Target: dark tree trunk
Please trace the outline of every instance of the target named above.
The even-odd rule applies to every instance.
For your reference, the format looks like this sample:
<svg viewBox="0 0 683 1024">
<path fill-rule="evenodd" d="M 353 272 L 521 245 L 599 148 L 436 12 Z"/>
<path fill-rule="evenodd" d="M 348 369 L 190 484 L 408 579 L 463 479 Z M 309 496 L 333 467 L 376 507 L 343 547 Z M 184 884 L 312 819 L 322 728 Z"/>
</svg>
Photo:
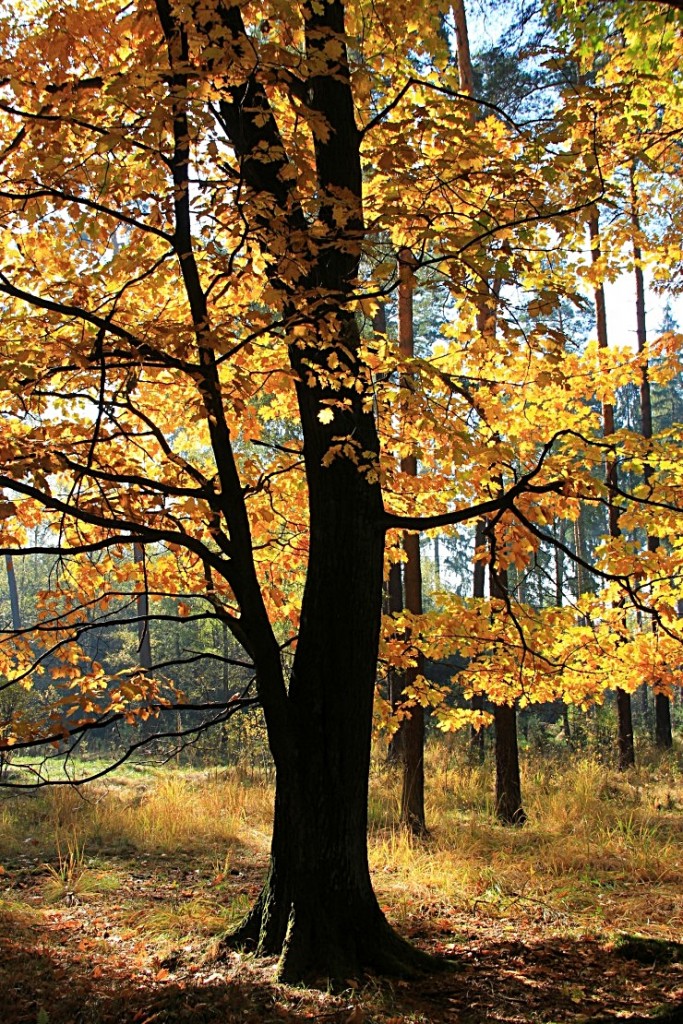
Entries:
<svg viewBox="0 0 683 1024">
<path fill-rule="evenodd" d="M 5 561 L 10 601 L 11 618 L 13 629 L 20 630 L 22 625 L 21 618 L 18 590 L 12 555 L 5 555 Z"/>
<path fill-rule="evenodd" d="M 496 767 L 496 813 L 501 822 L 510 825 L 522 825 L 527 819 L 522 803 L 517 734 L 517 720 L 515 705 L 495 705 L 494 710 Z"/>
<path fill-rule="evenodd" d="M 424 802 L 424 751 L 425 729 L 424 710 L 419 703 L 411 708 L 410 716 L 402 720 L 400 731 L 400 750 L 403 767 L 403 775 L 401 799 L 401 823 L 416 835 L 423 835 L 427 833 Z M 404 546 L 407 556 L 405 568 L 405 602 L 407 610 L 415 614 L 422 614 L 422 588 L 419 535 L 407 533 L 404 538 Z M 409 687 L 424 670 L 422 655 L 418 653 L 416 666 L 407 669 L 405 673 L 405 684 Z"/>
<path fill-rule="evenodd" d="M 139 663 L 143 669 L 149 670 L 152 665 L 151 642 L 149 624 L 149 606 L 148 589 L 145 577 L 142 590 L 137 593 L 138 639 Z M 143 566 L 144 573 L 145 557 L 144 548 L 142 544 L 136 542 L 133 546 L 134 562 Z"/>
<path fill-rule="evenodd" d="M 472 726 L 470 734 L 470 756 L 473 761 L 483 764 L 485 757 L 485 732 L 483 728 L 476 729 Z M 485 562 L 475 559 L 473 570 L 473 598 L 482 599 L 485 595 Z M 479 519 L 476 524 L 475 533 L 475 555 L 484 553 L 486 545 L 486 525 L 485 520 Z M 475 711 L 484 711 L 484 694 L 474 694 L 471 700 L 471 708 Z"/>
<path fill-rule="evenodd" d="M 367 968 L 405 974 L 436 963 L 398 937 L 388 925 L 373 893 L 367 859 L 367 802 L 373 703 L 383 592 L 384 514 L 378 470 L 379 443 L 373 413 L 371 381 L 359 358 L 360 336 L 354 314 L 346 307 L 358 269 L 363 231 L 360 149 L 344 43 L 344 5 L 337 0 L 305 5 L 303 25 L 312 71 L 307 80 L 306 102 L 319 120 L 331 126 L 329 134 L 315 133 L 314 143 L 319 202 L 314 238 L 291 190 L 291 178 L 282 174 L 283 146 L 266 94 L 255 76 L 232 90 L 230 102 L 221 103 L 220 113 L 248 185 L 259 199 L 254 224 L 263 250 L 297 251 L 308 266 L 293 295 L 278 275 L 276 258 L 270 262 L 273 287 L 283 289 L 285 314 L 307 321 L 306 339 L 289 346 L 300 414 L 309 506 L 309 551 L 298 638 L 288 690 L 284 690 L 278 646 L 260 606 L 253 567 L 245 567 L 241 608 L 249 634 L 276 772 L 275 817 L 270 869 L 260 899 L 229 941 L 280 956 L 280 976 L 291 981 L 331 979 L 342 984 Z M 239 8 L 232 5 L 224 18 L 234 37 L 246 38 Z M 328 357 L 334 351 L 344 383 L 330 385 Z M 348 438 L 353 457 L 343 453 L 326 459 L 339 436 Z M 321 422 L 320 412 L 334 405 L 333 423 Z M 273 157 L 263 160 L 264 143 Z M 347 207 L 341 219 L 340 202 Z"/>
<path fill-rule="evenodd" d="M 631 216 L 633 229 L 634 269 L 636 284 L 636 302 L 638 350 L 641 355 L 645 352 L 647 340 L 646 323 L 645 286 L 642 265 L 642 254 L 639 242 L 640 227 L 638 211 L 638 198 L 635 180 L 635 167 L 631 172 Z M 655 696 L 655 745 L 661 749 L 671 749 L 672 743 L 670 701 L 666 694 L 658 693 Z M 651 439 L 653 434 L 652 411 L 652 398 L 647 361 L 643 362 L 640 388 L 641 406 L 641 433 L 647 439 Z M 659 538 L 655 536 L 647 536 L 647 551 L 656 551 L 659 545 Z M 647 486 L 652 478 L 652 468 L 646 461 L 644 472 L 644 481 Z M 657 627 L 653 621 L 653 631 Z"/>
<path fill-rule="evenodd" d="M 388 585 L 388 613 L 400 613 L 404 607 L 404 602 L 401 563 L 393 563 L 390 570 Z M 406 684 L 404 670 L 390 666 L 387 673 L 388 689 L 388 698 L 394 713 L 401 702 L 401 696 Z M 390 739 L 387 752 L 387 763 L 396 766 L 402 763 L 402 754 L 401 750 L 402 734 L 401 730 L 397 729 Z"/>
<path fill-rule="evenodd" d="M 401 563 L 395 562 L 391 564 L 387 585 L 385 610 L 389 615 L 401 613 L 405 607 Z M 406 684 L 404 671 L 389 665 L 387 672 L 387 697 L 393 712 L 395 713 L 401 701 L 401 696 Z M 402 763 L 401 745 L 402 731 L 398 729 L 390 738 L 387 750 L 387 765 L 397 766 Z M 387 333 L 386 305 L 383 301 L 379 306 L 373 320 L 373 331 L 386 339 Z"/>
<path fill-rule="evenodd" d="M 635 761 L 632 716 L 632 706 L 630 694 L 617 686 L 616 691 L 616 699 L 618 719 L 618 765 L 621 770 L 625 770 L 634 765 Z"/>
<path fill-rule="evenodd" d="M 522 825 L 526 820 L 526 814 L 522 805 L 521 786 L 517 732 L 517 716 L 515 704 L 494 705 L 496 773 L 496 814 L 502 823 L 510 825 Z M 507 597 L 507 572 L 494 569 L 495 552 L 492 552 L 492 561 L 490 565 L 490 585 L 491 597 L 503 600 Z"/>
<path fill-rule="evenodd" d="M 281 953 L 280 977 L 293 981 L 330 977 L 339 983 L 367 968 L 407 974 L 430 961 L 391 931 L 378 905 L 370 881 L 366 850 L 367 804 L 373 697 L 381 608 L 383 561 L 383 534 L 377 527 L 382 512 L 379 484 L 369 482 L 350 460 L 336 460 L 326 469 L 320 464 L 330 439 L 318 419 L 315 389 L 301 387 L 299 398 L 306 429 L 306 462 L 310 499 L 310 547 L 309 568 L 302 605 L 301 625 L 288 694 L 287 733 L 284 756 L 276 757 L 277 773 L 274 831 L 270 870 L 262 895 L 231 941 L 252 946 L 262 953 Z M 354 414 L 356 433 L 365 451 L 378 450 L 374 423 L 356 400 Z M 282 723 L 270 723 L 269 735 L 278 734 Z M 353 333 L 356 324 L 350 319 L 346 327 Z"/>
<path fill-rule="evenodd" d="M 280 980 L 295 982 L 328 979 L 341 986 L 366 968 L 405 977 L 436 963 L 402 939 L 389 926 L 377 902 L 370 879 L 364 842 L 358 840 L 365 827 L 365 811 L 361 801 L 344 799 L 344 812 L 340 815 L 334 780 L 299 780 L 301 789 L 278 779 L 270 866 L 264 889 L 250 913 L 229 941 L 265 955 L 280 955 Z"/>
<path fill-rule="evenodd" d="M 656 746 L 663 750 L 667 750 L 671 749 L 673 745 L 671 712 L 671 703 L 669 698 L 666 694 L 660 693 L 655 693 L 655 740 Z"/>
</svg>

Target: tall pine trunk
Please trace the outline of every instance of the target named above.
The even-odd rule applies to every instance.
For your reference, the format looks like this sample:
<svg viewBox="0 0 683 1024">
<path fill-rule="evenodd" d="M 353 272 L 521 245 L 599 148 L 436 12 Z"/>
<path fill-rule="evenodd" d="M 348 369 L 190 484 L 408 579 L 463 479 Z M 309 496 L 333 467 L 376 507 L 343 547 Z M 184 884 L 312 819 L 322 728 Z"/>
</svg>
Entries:
<svg viewBox="0 0 683 1024">
<path fill-rule="evenodd" d="M 402 719 L 397 738 L 403 770 L 400 817 L 403 825 L 416 835 L 423 835 L 427 832 L 424 803 L 424 750 L 425 724 L 423 707 L 417 702 L 410 710 L 410 715 Z M 414 355 L 413 297 L 415 260 L 409 249 L 402 249 L 399 254 L 399 352 L 402 357 L 410 360 Z M 415 615 L 422 615 L 422 578 L 419 534 L 404 533 L 403 546 L 406 557 L 403 573 L 405 609 Z M 423 671 L 423 656 L 418 652 L 415 657 L 416 664 L 406 669 L 404 685 L 408 688 Z M 401 458 L 401 471 L 409 476 L 416 477 L 418 473 L 417 458 L 411 454 Z M 407 408 L 411 391 L 411 378 L 404 375 L 401 382 L 404 394 L 404 403 Z"/>
<path fill-rule="evenodd" d="M 638 212 L 638 199 L 635 181 L 635 168 L 631 172 L 631 216 L 633 231 L 634 271 L 636 287 L 637 339 L 639 353 L 643 357 L 640 388 L 641 406 L 641 431 L 644 438 L 650 440 L 653 434 L 652 411 L 652 399 L 647 360 L 645 354 L 647 339 L 644 276 L 642 268 L 642 254 L 639 242 L 640 226 Z M 655 744 L 661 749 L 669 749 L 673 746 L 670 703 L 669 696 L 658 691 L 655 695 Z M 654 552 L 659 546 L 659 537 L 647 535 L 647 551 Z M 649 486 L 652 476 L 652 468 L 646 460 L 644 471 L 644 484 Z"/>
<path fill-rule="evenodd" d="M 616 700 L 618 724 L 618 766 L 623 771 L 635 763 L 631 698 L 629 693 L 621 687 L 616 686 Z M 606 464 L 605 474 L 608 497 L 608 529 L 610 538 L 618 538 L 620 534 L 615 497 L 618 481 L 616 464 L 608 457 Z M 604 288 L 601 282 L 595 289 L 595 304 L 599 348 L 608 348 L 607 321 Z M 599 222 L 598 212 L 594 208 L 589 223 L 592 259 L 594 264 L 598 263 L 601 257 Z M 603 435 L 607 438 L 614 433 L 614 409 L 610 403 L 603 402 Z"/>
</svg>

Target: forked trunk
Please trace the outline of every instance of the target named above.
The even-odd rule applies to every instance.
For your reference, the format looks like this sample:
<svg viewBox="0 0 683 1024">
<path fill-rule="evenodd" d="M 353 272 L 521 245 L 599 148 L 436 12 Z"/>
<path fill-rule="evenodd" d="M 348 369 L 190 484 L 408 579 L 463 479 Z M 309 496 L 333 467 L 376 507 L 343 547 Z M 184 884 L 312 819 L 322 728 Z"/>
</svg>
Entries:
<svg viewBox="0 0 683 1024">
<path fill-rule="evenodd" d="M 325 461 L 334 433 L 354 437 L 366 459 L 379 448 L 374 422 L 357 394 L 350 394 L 348 408 L 336 415 L 332 427 L 319 421 L 320 392 L 304 385 L 297 388 L 305 439 L 304 450 L 310 509 L 310 548 L 299 635 L 289 684 L 285 721 L 271 718 L 268 727 L 277 769 L 275 818 L 270 870 L 260 899 L 231 940 L 280 957 L 280 976 L 290 981 L 330 979 L 339 984 L 367 969 L 406 974 L 435 963 L 395 934 L 382 914 L 372 888 L 367 857 L 367 805 L 374 690 L 381 616 L 384 542 L 380 482 L 347 456 Z M 355 319 L 348 317 L 342 329 L 350 351 L 357 340 Z"/>
</svg>

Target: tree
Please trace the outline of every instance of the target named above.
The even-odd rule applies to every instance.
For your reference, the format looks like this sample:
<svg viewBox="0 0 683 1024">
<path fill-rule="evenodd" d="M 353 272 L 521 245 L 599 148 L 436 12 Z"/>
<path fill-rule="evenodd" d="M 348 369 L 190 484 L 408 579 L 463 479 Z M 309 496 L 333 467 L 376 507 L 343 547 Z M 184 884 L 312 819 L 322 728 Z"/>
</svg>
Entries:
<svg viewBox="0 0 683 1024">
<path fill-rule="evenodd" d="M 616 695 L 618 726 L 618 737 L 619 765 L 622 770 L 635 764 L 631 698 L 629 693 L 621 686 L 617 686 Z M 608 457 L 605 468 L 605 475 L 607 491 L 608 532 L 611 539 L 620 537 L 620 531 L 617 507 L 618 471 L 615 462 Z M 604 288 L 600 282 L 595 289 L 596 316 L 599 346 L 603 349 L 608 348 L 607 322 Z M 601 257 L 600 244 L 599 215 L 596 210 L 589 222 L 592 258 L 594 263 L 598 263 Z M 609 402 L 602 402 L 602 408 L 604 437 L 609 438 L 615 431 L 613 404 Z"/>
<path fill-rule="evenodd" d="M 507 703 L 497 703 L 494 707 L 496 769 L 496 812 L 502 823 L 510 825 L 522 825 L 527 820 L 522 802 L 518 748 L 516 707 L 513 701 Z M 507 575 L 505 570 L 498 569 L 495 564 L 495 556 L 492 552 L 492 560 L 490 564 L 490 586 L 491 596 L 501 602 L 509 601 Z"/>
<path fill-rule="evenodd" d="M 403 768 L 403 779 L 401 799 L 401 822 L 416 835 L 425 835 L 427 831 L 424 803 L 424 744 L 425 734 L 424 709 L 418 702 L 414 702 L 408 715 L 401 720 L 396 738 Z M 414 357 L 413 290 L 415 261 L 410 250 L 404 249 L 399 253 L 399 352 L 409 360 Z M 403 538 L 403 547 L 406 559 L 403 572 L 403 584 L 406 610 L 419 617 L 423 611 L 421 560 L 419 534 L 406 532 Z M 416 678 L 423 672 L 423 657 L 418 653 L 415 666 L 407 669 L 404 676 L 404 684 L 409 687 L 414 686 Z M 418 475 L 417 458 L 411 454 L 401 459 L 401 471 L 413 477 Z M 411 385 L 407 380 L 403 385 L 407 394 Z"/>
<path fill-rule="evenodd" d="M 540 320 L 531 358 L 508 323 L 494 342 L 478 324 L 473 279 L 521 281 L 543 296 L 544 275 L 532 259 L 538 226 L 550 220 L 563 231 L 595 201 L 602 180 L 581 149 L 557 148 L 565 124 L 521 127 L 498 113 L 474 128 L 467 112 L 472 102 L 449 73 L 438 5 L 426 5 L 405 23 L 404 10 L 391 4 L 346 5 L 339 0 L 245 7 L 209 2 L 85 6 L 72 4 L 6 14 L 2 22 L 0 223 L 6 252 L 0 271 L 3 361 L 2 550 L 15 556 L 55 554 L 59 565 L 32 627 L 8 637 L 1 663 L 7 686 L 34 679 L 36 706 L 2 723 L 2 743 L 17 748 L 62 743 L 111 721 L 157 717 L 162 734 L 168 709 L 207 713 L 220 723 L 235 709 L 228 700 L 199 708 L 180 696 L 157 665 L 113 675 L 84 648 L 84 635 L 121 623 L 121 610 L 144 591 L 147 627 L 173 599 L 176 621 L 216 619 L 232 631 L 255 678 L 277 774 L 270 870 L 260 897 L 231 940 L 280 957 L 281 977 L 347 979 L 365 968 L 408 973 L 430 962 L 389 928 L 372 890 L 366 848 L 368 770 L 387 530 L 426 530 L 488 517 L 490 528 L 510 536 L 513 555 L 584 486 L 591 496 L 594 431 L 586 416 L 585 389 L 569 394 L 540 364 L 558 343 Z M 364 335 L 365 320 L 395 287 L 395 253 L 404 245 L 445 276 L 458 315 L 444 323 L 445 352 L 412 360 Z M 410 432 L 395 436 L 396 375 L 415 382 L 405 402 Z M 396 455 L 419 454 L 427 471 L 408 482 L 396 468 Z M 51 542 L 39 544 L 32 533 L 38 521 L 53 531 Z M 628 591 L 631 576 L 605 570 L 603 577 Z M 473 422 L 469 376 L 484 414 Z M 149 554 L 143 565 L 124 554 L 136 544 Z M 563 419 L 542 403 L 552 388 Z M 655 494 L 669 494 L 655 475 Z"/>
</svg>

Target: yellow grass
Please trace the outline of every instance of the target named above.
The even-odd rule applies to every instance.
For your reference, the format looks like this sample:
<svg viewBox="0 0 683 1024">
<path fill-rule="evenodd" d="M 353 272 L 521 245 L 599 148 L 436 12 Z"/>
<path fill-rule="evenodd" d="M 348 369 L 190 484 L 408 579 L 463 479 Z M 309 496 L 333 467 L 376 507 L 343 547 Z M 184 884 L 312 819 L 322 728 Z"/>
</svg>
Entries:
<svg viewBox="0 0 683 1024">
<path fill-rule="evenodd" d="M 683 933 L 683 827 L 683 772 L 677 759 L 622 775 L 592 761 L 526 761 L 522 788 L 529 820 L 525 828 L 504 828 L 493 815 L 491 766 L 473 767 L 441 746 L 429 751 L 427 809 L 431 837 L 425 842 L 412 839 L 397 826 L 398 776 L 378 765 L 371 778 L 370 861 L 380 901 L 401 928 L 454 915 L 464 930 L 474 916 L 514 927 L 517 922 L 599 932 L 633 931 L 678 939 Z M 87 899 L 87 892 L 112 888 L 131 864 L 199 870 L 211 891 L 182 904 L 182 923 L 174 922 L 174 897 L 144 911 L 145 925 L 157 934 L 216 934 L 246 909 L 244 894 L 217 901 L 214 896 L 233 864 L 261 868 L 267 859 L 273 789 L 263 781 L 242 778 L 236 770 L 203 772 L 166 769 L 95 783 L 82 790 L 44 790 L 35 796 L 5 795 L 0 800 L 0 863 L 24 861 L 47 866 L 44 897 L 57 901 L 76 889 L 75 898 Z"/>
<path fill-rule="evenodd" d="M 675 757 L 659 766 L 622 774 L 588 759 L 566 762 L 528 760 L 524 766 L 523 793 L 529 821 L 523 829 L 498 825 L 493 814 L 493 779 L 491 766 L 472 767 L 437 748 L 428 759 L 427 816 L 432 838 L 426 843 L 415 841 L 380 817 L 375 817 L 370 849 L 377 890 L 398 918 L 440 915 L 446 908 L 464 916 L 483 913 L 513 925 L 522 916 L 533 922 L 551 921 L 560 926 L 598 931 L 635 931 L 680 939 L 683 931 L 683 770 Z M 375 779 L 374 807 L 395 798 L 396 780 L 379 771 Z"/>
</svg>

